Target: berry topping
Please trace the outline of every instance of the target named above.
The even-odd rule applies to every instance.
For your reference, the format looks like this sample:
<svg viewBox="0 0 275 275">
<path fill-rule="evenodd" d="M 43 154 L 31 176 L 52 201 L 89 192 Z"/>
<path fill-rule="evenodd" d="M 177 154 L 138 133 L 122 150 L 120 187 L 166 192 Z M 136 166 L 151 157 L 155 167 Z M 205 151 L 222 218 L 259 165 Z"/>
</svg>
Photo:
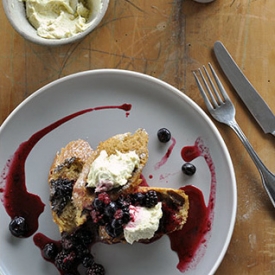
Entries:
<svg viewBox="0 0 275 275">
<path fill-rule="evenodd" d="M 131 199 L 131 203 L 135 206 L 139 205 L 143 205 L 145 200 L 145 195 L 142 193 L 139 192 L 137 193 L 132 194 Z"/>
<path fill-rule="evenodd" d="M 171 133 L 168 129 L 164 128 L 162 128 L 158 130 L 157 134 L 159 141 L 163 143 L 168 143 L 166 142 L 170 141 L 171 137 Z"/>
<path fill-rule="evenodd" d="M 104 193 L 99 193 L 98 195 L 98 199 L 102 201 L 103 201 L 104 204 L 109 204 L 111 200 L 110 199 L 109 195 L 107 193 L 103 192 Z"/>
<path fill-rule="evenodd" d="M 116 213 L 117 207 L 117 206 L 115 202 L 110 202 L 106 207 L 104 212 L 107 217 L 114 217 L 112 216 Z"/>
<path fill-rule="evenodd" d="M 100 212 L 103 212 L 104 208 L 104 204 L 103 200 L 102 200 L 97 197 L 97 198 L 94 199 L 93 205 L 95 209 L 96 210 Z"/>
<path fill-rule="evenodd" d="M 64 236 L 61 240 L 61 244 L 63 249 L 67 250 L 71 250 L 74 246 L 74 244 L 72 238 L 71 238 L 67 236 L 65 238 Z"/>
<path fill-rule="evenodd" d="M 27 235 L 28 229 L 28 225 L 27 227 L 26 221 L 24 217 L 16 217 L 10 222 L 9 226 L 9 229 L 12 234 L 16 237 L 25 237 Z"/>
<path fill-rule="evenodd" d="M 62 251 L 58 253 L 55 259 L 55 264 L 58 269 L 62 271 L 69 271 L 73 268 L 76 261 L 76 255 L 74 251 L 68 252 Z"/>
<path fill-rule="evenodd" d="M 111 201 L 110 198 L 107 194 L 101 193 L 95 198 L 92 205 L 92 209 L 90 213 L 93 222 L 101 226 L 104 226 L 107 233 L 110 237 L 115 238 L 119 237 L 123 234 L 124 226 L 130 222 L 131 218 L 129 208 L 130 205 L 139 206 L 149 208 L 151 208 L 158 204 L 158 196 L 156 191 L 152 190 L 144 193 L 140 192 L 124 196 L 122 195 L 115 201 Z"/>
<path fill-rule="evenodd" d="M 131 203 L 135 206 L 140 206 L 150 208 L 155 206 L 158 202 L 158 198 L 157 194 L 154 190 L 150 190 L 146 193 L 140 193 L 140 192 L 132 194 L 131 197 Z"/>
<path fill-rule="evenodd" d="M 113 238 L 119 237 L 123 232 L 123 227 L 121 225 L 117 227 L 115 227 L 111 226 L 116 224 L 112 223 L 111 224 L 107 224 L 105 228 L 107 233 L 109 233 L 107 234 Z"/>
<path fill-rule="evenodd" d="M 52 260 L 55 258 L 58 252 L 58 250 L 57 246 L 53 243 L 49 243 L 47 244 L 46 244 L 43 250 L 43 255 L 45 259 Z"/>
<path fill-rule="evenodd" d="M 194 175 L 196 171 L 196 167 L 191 163 L 184 163 L 182 166 L 182 172 L 187 175 L 189 176 Z"/>
<path fill-rule="evenodd" d="M 95 233 L 90 230 L 82 228 L 75 232 L 74 237 L 75 242 L 85 245 L 90 245 L 93 241 L 94 243 L 95 237 Z"/>
<path fill-rule="evenodd" d="M 157 193 L 153 190 L 148 191 L 145 195 L 145 197 L 144 206 L 148 208 L 154 207 L 158 202 L 158 198 Z"/>
<path fill-rule="evenodd" d="M 59 178 L 50 182 L 50 189 L 51 196 L 50 194 L 50 199 L 52 210 L 56 212 L 58 214 L 56 215 L 60 215 L 67 204 L 71 199 L 74 181 L 69 180 L 67 179 Z"/>
<path fill-rule="evenodd" d="M 84 267 L 88 268 L 92 266 L 94 262 L 94 260 L 91 254 L 87 255 L 83 258 L 82 263 Z"/>
<path fill-rule="evenodd" d="M 104 267 L 102 265 L 95 263 L 92 266 L 86 270 L 86 275 L 104 275 L 105 273 Z"/>
<path fill-rule="evenodd" d="M 123 210 L 123 214 L 122 219 L 123 224 L 127 224 L 130 220 L 130 216 L 129 207 L 128 208 L 124 208 Z"/>
<path fill-rule="evenodd" d="M 122 219 L 118 219 L 114 218 L 111 222 L 111 227 L 115 229 L 122 227 L 123 222 Z"/>
</svg>

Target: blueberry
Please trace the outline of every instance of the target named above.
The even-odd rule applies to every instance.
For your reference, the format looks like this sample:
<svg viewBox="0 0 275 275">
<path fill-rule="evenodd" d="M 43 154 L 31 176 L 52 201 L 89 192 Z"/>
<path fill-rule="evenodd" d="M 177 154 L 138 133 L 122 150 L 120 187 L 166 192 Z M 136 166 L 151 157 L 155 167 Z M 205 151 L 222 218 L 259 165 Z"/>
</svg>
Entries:
<svg viewBox="0 0 275 275">
<path fill-rule="evenodd" d="M 157 134 L 159 141 L 163 143 L 168 143 L 166 142 L 170 141 L 171 137 L 171 133 L 168 129 L 164 128 L 162 128 L 158 130 Z"/>
<path fill-rule="evenodd" d="M 107 234 L 113 238 L 119 237 L 123 232 L 123 228 L 124 227 L 120 226 L 116 228 L 112 227 L 112 225 L 111 224 L 107 224 L 105 228 L 106 228 L 106 232 L 109 233 Z"/>
<path fill-rule="evenodd" d="M 93 203 L 94 207 L 97 211 L 102 212 L 104 209 L 104 202 L 98 198 L 95 198 Z"/>
<path fill-rule="evenodd" d="M 123 223 L 122 220 L 123 219 L 113 219 L 111 222 L 111 227 L 115 229 L 121 227 Z"/>
<path fill-rule="evenodd" d="M 9 227 L 9 229 L 12 234 L 16 237 L 26 237 L 28 231 L 28 227 L 26 223 L 26 221 L 24 217 L 16 217 L 10 222 Z"/>
<path fill-rule="evenodd" d="M 132 204 L 136 206 L 139 205 L 143 205 L 145 199 L 145 195 L 142 193 L 138 192 L 138 193 L 133 194 L 131 200 Z"/>
<path fill-rule="evenodd" d="M 53 243 L 48 243 L 48 245 L 47 243 L 43 249 L 43 255 L 45 259 L 51 260 L 55 258 L 58 252 L 58 250 L 57 246 Z"/>
<path fill-rule="evenodd" d="M 104 212 L 107 217 L 112 217 L 115 213 L 117 209 L 117 206 L 115 202 L 110 202 L 110 204 L 106 206 L 105 210 Z"/>
<path fill-rule="evenodd" d="M 196 167 L 191 163 L 184 163 L 182 166 L 182 172 L 187 175 L 189 176 L 194 175 L 196 171 Z"/>
<path fill-rule="evenodd" d="M 126 212 L 126 210 L 123 211 L 122 222 L 123 224 L 127 224 L 130 220 L 130 217 L 129 208 Z"/>
</svg>

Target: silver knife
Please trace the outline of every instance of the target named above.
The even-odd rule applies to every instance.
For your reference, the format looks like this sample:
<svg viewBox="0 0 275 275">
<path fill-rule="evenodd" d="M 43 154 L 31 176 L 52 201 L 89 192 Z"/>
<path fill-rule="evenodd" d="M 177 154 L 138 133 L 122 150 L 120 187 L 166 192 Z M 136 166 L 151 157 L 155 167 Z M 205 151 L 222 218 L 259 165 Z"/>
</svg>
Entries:
<svg viewBox="0 0 275 275">
<path fill-rule="evenodd" d="M 214 52 L 221 67 L 225 74 L 236 91 L 242 100 L 256 120 L 261 127 L 265 133 L 270 133 L 275 136 L 275 117 L 270 108 L 242 72 L 229 53 L 223 44 L 218 40 L 214 45 Z"/>
</svg>

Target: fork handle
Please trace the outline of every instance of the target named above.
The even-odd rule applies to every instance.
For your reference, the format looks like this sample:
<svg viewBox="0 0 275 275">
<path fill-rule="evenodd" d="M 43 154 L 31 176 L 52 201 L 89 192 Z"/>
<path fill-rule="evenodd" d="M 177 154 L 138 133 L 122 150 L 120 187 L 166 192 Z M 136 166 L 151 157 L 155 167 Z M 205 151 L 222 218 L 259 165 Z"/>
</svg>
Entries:
<svg viewBox="0 0 275 275">
<path fill-rule="evenodd" d="M 272 202 L 274 207 L 275 207 L 275 175 L 268 170 L 261 160 L 258 155 L 255 151 L 245 135 L 235 120 L 234 120 L 229 124 L 228 124 L 234 131 L 240 139 L 253 161 L 260 173 L 262 179 L 263 185 L 264 185 L 268 195 L 270 198 Z"/>
</svg>

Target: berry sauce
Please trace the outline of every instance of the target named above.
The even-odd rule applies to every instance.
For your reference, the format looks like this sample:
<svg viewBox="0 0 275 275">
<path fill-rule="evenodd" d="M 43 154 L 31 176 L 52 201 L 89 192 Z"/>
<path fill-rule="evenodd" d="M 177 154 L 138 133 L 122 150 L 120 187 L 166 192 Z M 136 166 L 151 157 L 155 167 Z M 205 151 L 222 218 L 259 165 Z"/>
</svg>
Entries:
<svg viewBox="0 0 275 275">
<path fill-rule="evenodd" d="M 210 237 L 210 232 L 214 216 L 214 207 L 216 195 L 216 179 L 215 168 L 207 147 L 205 147 L 201 138 L 196 139 L 195 146 L 189 146 L 182 148 L 181 154 L 183 159 L 186 161 L 191 161 L 198 157 L 203 157 L 208 165 L 211 175 L 210 193 L 207 206 L 204 201 L 204 197 L 200 189 L 190 185 L 181 187 L 189 197 L 189 212 L 187 221 L 181 230 L 169 234 L 171 245 L 171 249 L 177 253 L 179 260 L 177 267 L 181 272 L 183 272 L 190 268 L 194 267 L 203 255 L 205 251 L 207 239 Z"/>
<path fill-rule="evenodd" d="M 38 228 L 38 219 L 40 215 L 44 210 L 45 204 L 41 201 L 40 197 L 27 191 L 25 179 L 25 163 L 29 154 L 38 141 L 50 132 L 66 122 L 76 117 L 89 112 L 107 109 L 120 109 L 125 111 L 127 117 L 131 108 L 131 104 L 124 104 L 117 106 L 104 106 L 86 109 L 67 116 L 53 123 L 32 135 L 27 141 L 21 143 L 13 155 L 6 163 L 6 165 L 3 170 L 0 177 L 0 182 L 1 190 L 0 188 L 1 199 L 8 215 L 13 219 L 17 216 L 24 217 L 28 226 L 28 230 L 24 237 L 30 237 Z"/>
<path fill-rule="evenodd" d="M 165 154 L 160 161 L 155 164 L 154 169 L 157 170 L 166 163 L 170 156 L 176 144 L 176 139 L 172 137 L 171 138 L 172 144 L 169 146 Z"/>
</svg>

